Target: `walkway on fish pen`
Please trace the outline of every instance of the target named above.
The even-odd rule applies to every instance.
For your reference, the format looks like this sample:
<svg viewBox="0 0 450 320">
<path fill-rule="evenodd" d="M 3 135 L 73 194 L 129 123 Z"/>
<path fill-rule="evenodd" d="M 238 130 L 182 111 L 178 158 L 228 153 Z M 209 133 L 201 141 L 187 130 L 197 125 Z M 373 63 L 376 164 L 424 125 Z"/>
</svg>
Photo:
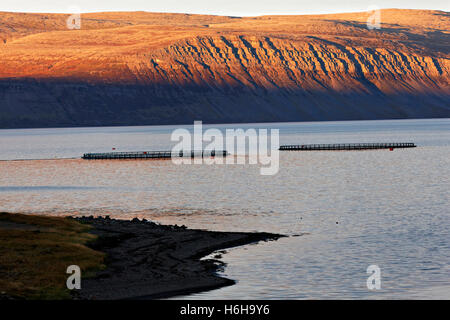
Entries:
<svg viewBox="0 0 450 320">
<path fill-rule="evenodd" d="M 318 144 L 296 145 L 286 145 L 280 146 L 279 151 L 321 151 L 328 150 L 332 151 L 337 150 L 362 150 L 385 149 L 389 149 L 391 150 L 399 148 L 413 148 L 417 146 L 413 143 L 407 142 L 409 143 L 356 143 L 334 144 Z"/>
<path fill-rule="evenodd" d="M 190 151 L 186 152 L 180 151 L 181 152 L 163 151 L 150 151 L 128 152 L 120 152 L 98 153 L 87 153 L 82 156 L 82 159 L 91 160 L 98 160 L 129 159 L 168 159 L 175 158 L 192 157 L 190 158 L 199 157 L 211 157 L 220 156 L 224 157 L 230 154 L 226 151 L 216 151 Z"/>
</svg>

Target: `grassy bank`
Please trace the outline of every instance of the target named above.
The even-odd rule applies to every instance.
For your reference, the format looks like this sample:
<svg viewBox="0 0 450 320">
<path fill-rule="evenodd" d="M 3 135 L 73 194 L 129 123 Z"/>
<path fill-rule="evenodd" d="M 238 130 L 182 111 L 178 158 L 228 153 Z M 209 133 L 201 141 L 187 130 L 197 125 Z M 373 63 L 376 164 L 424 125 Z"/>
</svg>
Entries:
<svg viewBox="0 0 450 320">
<path fill-rule="evenodd" d="M 31 299 L 68 299 L 72 296 L 66 286 L 67 275 L 66 270 L 69 265 L 77 265 L 81 267 L 83 279 L 94 272 L 103 268 L 104 254 L 91 249 L 85 245 L 89 242 L 95 240 L 96 236 L 89 233 L 90 226 L 71 220 L 63 218 L 4 213 L 0 213 L 0 293 L 4 296 Z"/>
</svg>

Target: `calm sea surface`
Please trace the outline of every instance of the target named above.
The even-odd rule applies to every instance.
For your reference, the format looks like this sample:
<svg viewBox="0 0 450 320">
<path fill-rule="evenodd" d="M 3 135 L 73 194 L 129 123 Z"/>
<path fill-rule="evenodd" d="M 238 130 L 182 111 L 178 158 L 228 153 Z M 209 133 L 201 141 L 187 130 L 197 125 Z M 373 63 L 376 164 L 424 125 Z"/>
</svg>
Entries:
<svg viewBox="0 0 450 320">
<path fill-rule="evenodd" d="M 279 128 L 281 144 L 360 142 L 415 142 L 419 148 L 390 151 L 296 152 L 280 153 L 280 170 L 276 176 L 261 176 L 258 165 L 176 165 L 169 161 L 150 160 L 146 161 L 86 161 L 78 158 L 85 152 L 156 150 L 169 150 L 175 144 L 169 140 L 173 126 L 0 130 L 0 159 L 21 161 L 0 161 L 0 211 L 63 215 L 109 215 L 119 218 L 143 217 L 168 224 L 184 224 L 192 228 L 228 231 L 262 231 L 286 234 L 291 236 L 277 241 L 229 249 L 221 258 L 227 265 L 222 275 L 238 281 L 237 285 L 185 297 L 200 299 L 261 299 L 348 298 L 368 299 L 389 298 L 450 298 L 450 119 L 434 120 L 363 121 L 308 123 L 287 123 L 204 126 L 204 128 Z M 368 291 L 366 284 L 368 265 L 378 265 L 381 270 L 381 291 Z"/>
</svg>

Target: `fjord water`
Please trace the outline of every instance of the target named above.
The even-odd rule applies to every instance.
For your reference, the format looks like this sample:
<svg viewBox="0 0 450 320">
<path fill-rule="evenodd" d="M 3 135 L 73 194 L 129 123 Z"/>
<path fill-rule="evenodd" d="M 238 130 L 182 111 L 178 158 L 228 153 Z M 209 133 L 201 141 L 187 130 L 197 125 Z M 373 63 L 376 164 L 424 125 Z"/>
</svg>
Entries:
<svg viewBox="0 0 450 320">
<path fill-rule="evenodd" d="M 201 299 L 233 299 L 374 298 L 450 298 L 450 119 L 424 120 L 353 121 L 341 122 L 285 123 L 203 126 L 207 128 L 280 128 L 280 144 L 361 142 L 415 142 L 419 147 L 412 149 L 328 152 L 280 152 L 280 170 L 275 176 L 261 176 L 257 165 L 176 165 L 169 161 L 150 160 L 146 161 L 85 161 L 78 158 L 85 152 L 152 150 L 170 149 L 174 144 L 169 138 L 174 126 L 0 130 L 0 160 L 38 159 L 42 160 L 0 161 L 0 211 L 61 215 L 108 215 L 118 218 L 142 217 L 168 224 L 183 224 L 193 228 L 229 231 L 264 231 L 290 235 L 277 241 L 229 249 L 220 259 L 228 265 L 222 274 L 238 281 L 237 285 L 185 297 Z M 381 270 L 381 290 L 369 291 L 366 285 L 368 265 L 378 265 Z"/>
</svg>

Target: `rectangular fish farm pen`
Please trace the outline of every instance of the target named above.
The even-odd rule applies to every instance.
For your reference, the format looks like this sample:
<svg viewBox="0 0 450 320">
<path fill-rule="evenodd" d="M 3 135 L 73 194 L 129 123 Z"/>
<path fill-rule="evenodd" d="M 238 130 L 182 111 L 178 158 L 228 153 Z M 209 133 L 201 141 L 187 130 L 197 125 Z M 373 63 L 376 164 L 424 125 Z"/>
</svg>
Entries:
<svg viewBox="0 0 450 320">
<path fill-rule="evenodd" d="M 128 152 L 120 152 L 98 153 L 87 153 L 82 156 L 82 159 L 91 160 L 101 160 L 124 159 L 170 159 L 173 157 L 179 158 L 186 157 L 209 157 L 222 156 L 224 157 L 228 155 L 228 151 L 216 151 L 191 151 L 185 152 L 181 151 L 176 153 L 169 151 L 150 151 Z"/>
<path fill-rule="evenodd" d="M 308 151 L 331 150 L 361 150 L 384 149 L 390 149 L 392 150 L 398 148 L 413 148 L 417 146 L 413 143 L 407 142 L 409 143 L 357 143 L 335 144 L 317 144 L 295 145 L 286 145 L 280 146 L 279 151 Z"/>
</svg>

